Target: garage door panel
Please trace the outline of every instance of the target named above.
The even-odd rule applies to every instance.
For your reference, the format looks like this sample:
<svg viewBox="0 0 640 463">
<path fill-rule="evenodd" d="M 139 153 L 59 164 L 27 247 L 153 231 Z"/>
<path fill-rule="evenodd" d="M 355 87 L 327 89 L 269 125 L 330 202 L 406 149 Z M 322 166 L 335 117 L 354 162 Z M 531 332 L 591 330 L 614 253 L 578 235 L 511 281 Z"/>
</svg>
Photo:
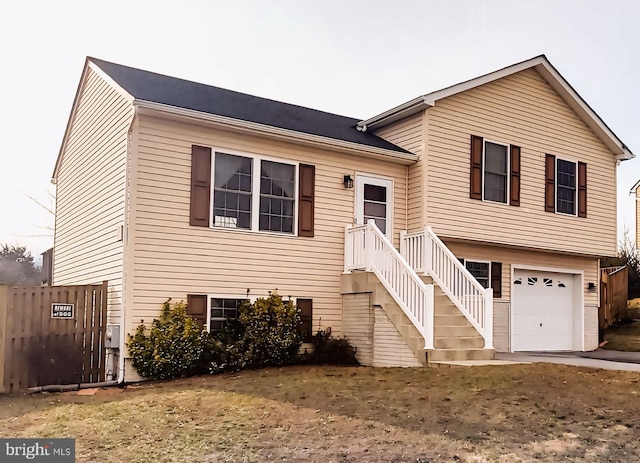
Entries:
<svg viewBox="0 0 640 463">
<path fill-rule="evenodd" d="M 572 350 L 574 345 L 573 339 L 574 311 L 573 275 L 561 273 L 516 269 L 514 273 L 514 280 L 512 300 L 512 339 L 514 351 L 537 351 Z"/>
</svg>

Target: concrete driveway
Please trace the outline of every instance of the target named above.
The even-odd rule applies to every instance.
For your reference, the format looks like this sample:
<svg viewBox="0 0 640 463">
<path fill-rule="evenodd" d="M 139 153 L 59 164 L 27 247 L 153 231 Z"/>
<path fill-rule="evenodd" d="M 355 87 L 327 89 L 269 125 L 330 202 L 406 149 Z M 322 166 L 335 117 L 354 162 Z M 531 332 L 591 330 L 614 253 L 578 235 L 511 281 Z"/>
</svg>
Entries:
<svg viewBox="0 0 640 463">
<path fill-rule="evenodd" d="M 640 372 L 640 352 L 625 352 L 597 349 L 596 351 L 588 352 L 528 352 L 506 353 L 495 353 L 496 360 L 534 363 L 541 362 L 562 364 L 612 370 L 633 371 Z"/>
</svg>

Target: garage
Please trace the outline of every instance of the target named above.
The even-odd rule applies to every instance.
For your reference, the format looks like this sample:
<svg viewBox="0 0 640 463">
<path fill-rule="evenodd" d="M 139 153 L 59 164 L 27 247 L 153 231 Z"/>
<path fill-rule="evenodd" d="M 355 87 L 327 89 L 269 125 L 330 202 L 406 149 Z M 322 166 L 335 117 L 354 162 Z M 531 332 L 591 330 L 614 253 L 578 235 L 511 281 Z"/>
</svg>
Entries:
<svg viewBox="0 0 640 463">
<path fill-rule="evenodd" d="M 559 351 L 582 350 L 583 322 L 581 297 L 582 285 L 582 278 L 581 274 L 524 269 L 515 269 L 513 275 L 511 310 L 511 351 Z"/>
</svg>

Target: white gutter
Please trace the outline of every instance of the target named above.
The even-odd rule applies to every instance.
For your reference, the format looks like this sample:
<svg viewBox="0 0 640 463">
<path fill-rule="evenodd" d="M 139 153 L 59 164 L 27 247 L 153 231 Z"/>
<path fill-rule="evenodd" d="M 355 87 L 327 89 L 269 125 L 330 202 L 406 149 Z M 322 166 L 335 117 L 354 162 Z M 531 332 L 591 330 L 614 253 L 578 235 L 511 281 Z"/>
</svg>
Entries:
<svg viewBox="0 0 640 463">
<path fill-rule="evenodd" d="M 393 121 L 415 114 L 421 110 L 433 106 L 436 102 L 428 102 L 423 95 L 400 105 L 388 110 L 369 119 L 361 121 L 357 125 L 357 129 L 363 132 L 374 127 L 379 124 L 383 123 L 387 124 Z"/>
<path fill-rule="evenodd" d="M 248 121 L 217 115 L 202 112 L 143 100 L 134 100 L 133 104 L 140 113 L 153 115 L 158 112 L 166 114 L 180 119 L 218 124 L 230 128 L 255 134 L 262 134 L 290 140 L 292 139 L 326 148 L 327 146 L 357 154 L 394 161 L 405 165 L 414 164 L 419 157 L 411 153 L 405 153 L 342 140 L 285 129 Z"/>
</svg>

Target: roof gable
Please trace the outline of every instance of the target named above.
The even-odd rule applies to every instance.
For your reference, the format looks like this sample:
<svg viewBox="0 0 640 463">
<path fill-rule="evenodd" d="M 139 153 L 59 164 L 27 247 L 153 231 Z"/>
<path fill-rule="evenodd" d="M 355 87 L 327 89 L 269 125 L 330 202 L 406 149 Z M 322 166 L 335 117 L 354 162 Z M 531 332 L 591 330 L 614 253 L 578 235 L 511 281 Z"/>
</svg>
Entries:
<svg viewBox="0 0 640 463">
<path fill-rule="evenodd" d="M 212 86 L 142 70 L 92 58 L 88 58 L 126 92 L 136 99 L 230 118 L 279 128 L 358 144 L 408 154 L 409 152 L 373 134 L 356 130 L 358 119 L 343 116 Z"/>
<path fill-rule="evenodd" d="M 610 150 L 621 160 L 633 159 L 634 155 L 628 148 L 613 132 L 551 64 L 546 56 L 542 55 L 531 59 L 467 81 L 433 92 L 423 95 L 373 117 L 359 122 L 357 127 L 365 131 L 369 129 L 382 127 L 398 120 L 432 107 L 436 105 L 437 101 L 459 93 L 467 91 L 482 85 L 514 74 L 532 68 L 536 70 Z"/>
</svg>

